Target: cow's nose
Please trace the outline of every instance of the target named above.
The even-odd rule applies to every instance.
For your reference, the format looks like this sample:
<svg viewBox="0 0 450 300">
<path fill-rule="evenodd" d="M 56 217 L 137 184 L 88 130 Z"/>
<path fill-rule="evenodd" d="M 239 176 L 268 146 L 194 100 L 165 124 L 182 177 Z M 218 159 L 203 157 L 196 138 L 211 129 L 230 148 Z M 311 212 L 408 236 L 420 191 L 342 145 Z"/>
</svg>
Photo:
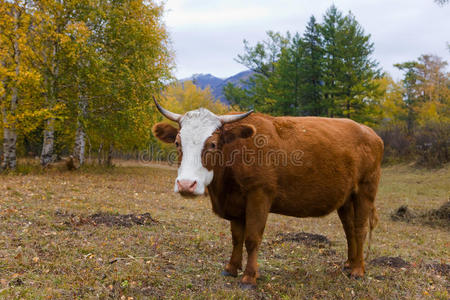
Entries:
<svg viewBox="0 0 450 300">
<path fill-rule="evenodd" d="M 185 194 L 193 194 L 197 186 L 197 181 L 185 180 L 177 180 L 178 189 L 180 193 Z"/>
</svg>

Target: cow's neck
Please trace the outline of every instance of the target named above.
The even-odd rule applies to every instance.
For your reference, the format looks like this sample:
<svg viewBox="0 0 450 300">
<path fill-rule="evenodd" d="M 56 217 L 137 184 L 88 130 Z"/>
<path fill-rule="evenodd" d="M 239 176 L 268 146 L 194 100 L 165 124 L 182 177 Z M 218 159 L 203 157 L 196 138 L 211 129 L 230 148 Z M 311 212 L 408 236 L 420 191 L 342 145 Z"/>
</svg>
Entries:
<svg viewBox="0 0 450 300">
<path fill-rule="evenodd" d="M 237 184 L 233 178 L 232 170 L 229 168 L 225 168 L 221 167 L 214 170 L 214 177 L 210 185 L 208 186 L 208 190 L 214 213 L 223 218 L 229 220 L 233 219 L 240 218 L 246 213 L 243 209 L 245 206 L 242 195 Z"/>
</svg>

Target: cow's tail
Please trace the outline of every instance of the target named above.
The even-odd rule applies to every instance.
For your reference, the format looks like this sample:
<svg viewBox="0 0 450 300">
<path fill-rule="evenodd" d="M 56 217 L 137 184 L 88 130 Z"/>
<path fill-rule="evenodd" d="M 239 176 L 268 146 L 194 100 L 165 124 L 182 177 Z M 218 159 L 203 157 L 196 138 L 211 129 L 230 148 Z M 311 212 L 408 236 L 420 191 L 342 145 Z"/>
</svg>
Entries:
<svg viewBox="0 0 450 300">
<path fill-rule="evenodd" d="M 368 260 L 371 249 L 372 233 L 373 229 L 377 226 L 378 220 L 378 215 L 375 206 L 373 205 L 369 214 L 369 230 L 368 249 L 365 260 Z"/>
</svg>

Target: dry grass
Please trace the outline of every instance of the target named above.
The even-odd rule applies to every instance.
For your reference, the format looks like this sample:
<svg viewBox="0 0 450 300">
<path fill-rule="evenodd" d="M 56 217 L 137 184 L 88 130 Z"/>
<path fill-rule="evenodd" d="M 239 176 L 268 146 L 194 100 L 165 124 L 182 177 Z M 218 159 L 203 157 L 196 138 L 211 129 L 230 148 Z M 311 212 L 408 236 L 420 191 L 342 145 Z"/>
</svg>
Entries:
<svg viewBox="0 0 450 300">
<path fill-rule="evenodd" d="M 275 215 L 270 216 L 259 258 L 261 274 L 256 291 L 240 291 L 237 278 L 223 277 L 219 274 L 230 254 L 231 246 L 228 222 L 213 215 L 208 198 L 184 199 L 171 193 L 175 170 L 156 167 L 121 166 L 109 170 L 87 169 L 74 172 L 62 172 L 56 169 L 38 172 L 25 168 L 26 175 L 14 174 L 0 175 L 0 298 L 46 299 L 103 298 L 135 299 L 150 298 L 266 298 L 281 299 L 298 298 L 311 299 L 316 298 L 417 299 L 428 298 L 449 299 L 448 271 L 443 264 L 448 264 L 450 244 L 449 228 L 418 223 L 395 222 L 390 219 L 391 211 L 404 204 L 419 212 L 436 208 L 449 199 L 450 183 L 450 167 L 436 171 L 414 170 L 407 166 L 395 166 L 384 169 L 377 205 L 380 217 L 379 225 L 374 233 L 371 258 L 399 257 L 409 264 L 398 268 L 381 263 L 367 265 L 367 277 L 360 280 L 349 279 L 342 271 L 342 263 L 345 259 L 346 245 L 343 230 L 336 214 L 318 219 L 299 219 Z M 318 245 L 287 238 L 301 231 L 325 235 L 331 242 Z M 100 212 L 100 218 L 112 218 L 118 223 L 105 224 L 91 216 Z M 147 219 L 141 222 L 138 216 L 121 217 L 116 214 L 141 214 L 140 218 L 147 218 L 149 213 L 157 222 Z M 130 226 L 121 226 L 120 219 L 125 218 Z"/>
</svg>

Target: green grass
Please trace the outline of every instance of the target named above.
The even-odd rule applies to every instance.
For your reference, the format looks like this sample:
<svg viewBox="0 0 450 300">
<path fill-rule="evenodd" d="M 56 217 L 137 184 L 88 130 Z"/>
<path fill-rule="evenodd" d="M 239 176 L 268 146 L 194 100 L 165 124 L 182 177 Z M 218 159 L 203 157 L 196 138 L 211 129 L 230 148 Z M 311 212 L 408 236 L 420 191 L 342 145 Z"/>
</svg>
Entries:
<svg viewBox="0 0 450 300">
<path fill-rule="evenodd" d="M 411 267 L 402 269 L 368 264 L 366 278 L 359 280 L 350 279 L 342 270 L 342 264 L 346 257 L 346 244 L 342 227 L 336 213 L 317 219 L 300 219 L 274 215 L 270 215 L 259 257 L 261 273 L 257 289 L 253 291 L 240 291 L 237 278 L 222 277 L 220 273 L 231 252 L 231 241 L 228 222 L 215 217 L 208 198 L 184 199 L 172 192 L 176 172 L 167 168 L 123 166 L 105 170 L 90 168 L 73 172 L 63 172 L 59 170 L 34 171 L 28 166 L 25 172 L 0 176 L 0 298 L 55 299 L 117 298 L 128 299 L 164 298 L 227 299 L 234 298 L 311 299 L 315 298 L 414 299 L 449 299 L 448 276 L 428 269 L 424 266 L 431 263 L 449 263 L 450 236 L 449 229 L 441 226 L 430 226 L 415 222 L 411 223 L 395 222 L 390 219 L 390 213 L 400 206 L 406 204 L 415 211 L 422 212 L 436 208 L 450 198 L 450 167 L 434 171 L 413 169 L 404 165 L 384 168 L 377 203 L 380 221 L 374 232 L 370 259 L 382 256 L 398 256 L 411 263 Z M 151 226 L 111 227 L 73 221 L 101 211 L 114 214 L 140 214 L 148 212 L 160 222 Z M 326 235 L 332 244 L 329 248 L 317 248 L 294 242 L 280 242 L 276 234 L 301 231 Z"/>
</svg>

